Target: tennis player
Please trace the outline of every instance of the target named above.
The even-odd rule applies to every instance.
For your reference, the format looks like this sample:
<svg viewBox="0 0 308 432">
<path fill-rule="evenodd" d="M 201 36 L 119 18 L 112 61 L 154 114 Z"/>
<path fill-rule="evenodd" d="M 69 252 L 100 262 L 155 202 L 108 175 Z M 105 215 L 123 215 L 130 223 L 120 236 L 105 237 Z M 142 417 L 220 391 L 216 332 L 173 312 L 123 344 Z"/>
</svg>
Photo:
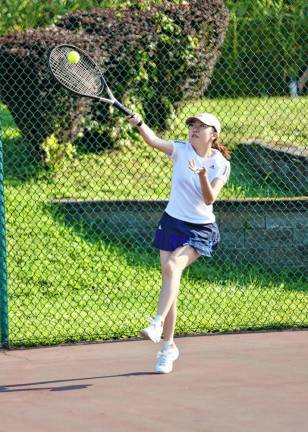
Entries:
<svg viewBox="0 0 308 432">
<path fill-rule="evenodd" d="M 230 175 L 229 151 L 218 141 L 221 130 L 221 124 L 217 117 L 209 113 L 203 113 L 186 119 L 186 123 L 188 127 L 188 141 L 162 140 L 142 120 L 138 114 L 126 118 L 132 126 L 138 127 L 140 134 L 148 145 L 166 154 L 173 162 L 173 172 L 170 197 L 168 204 L 158 224 L 155 235 L 153 245 L 160 250 L 160 258 L 162 278 L 162 284 L 156 317 L 151 322 L 149 326 L 140 331 L 142 336 L 156 343 L 160 342 L 162 334 L 164 339 L 162 348 L 158 355 L 155 371 L 159 373 L 168 373 L 172 371 L 174 361 L 179 357 L 179 351 L 174 341 L 174 337 L 177 309 L 177 298 L 182 274 L 184 270 L 201 256 L 211 257 L 221 239 L 212 206 Z"/>
</svg>

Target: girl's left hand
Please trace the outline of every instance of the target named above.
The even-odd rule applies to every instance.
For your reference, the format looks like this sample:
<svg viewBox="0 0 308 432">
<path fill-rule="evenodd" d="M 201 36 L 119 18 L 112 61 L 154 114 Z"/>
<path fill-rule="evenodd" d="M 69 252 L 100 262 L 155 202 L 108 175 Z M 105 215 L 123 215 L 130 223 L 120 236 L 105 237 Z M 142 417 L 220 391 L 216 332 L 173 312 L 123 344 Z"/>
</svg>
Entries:
<svg viewBox="0 0 308 432">
<path fill-rule="evenodd" d="M 196 165 L 196 163 L 194 159 L 188 161 L 188 165 L 189 169 L 190 169 L 196 174 L 200 175 L 204 175 L 208 172 L 207 171 L 206 167 L 203 166 L 199 168 Z"/>
</svg>

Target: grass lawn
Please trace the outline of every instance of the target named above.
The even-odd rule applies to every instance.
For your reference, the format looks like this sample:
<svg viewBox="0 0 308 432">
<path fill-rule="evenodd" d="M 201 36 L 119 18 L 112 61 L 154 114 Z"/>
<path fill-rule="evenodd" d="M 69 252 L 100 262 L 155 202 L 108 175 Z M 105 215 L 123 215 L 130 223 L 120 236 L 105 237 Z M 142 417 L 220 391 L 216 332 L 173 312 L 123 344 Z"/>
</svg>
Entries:
<svg viewBox="0 0 308 432">
<path fill-rule="evenodd" d="M 93 199 L 167 199 L 172 166 L 168 159 L 143 145 L 139 140 L 119 151 L 96 154 L 82 154 L 72 160 L 63 161 L 54 171 L 41 170 L 34 162 L 26 144 L 22 140 L 8 112 L 3 108 L 0 113 L 4 135 L 5 167 L 5 197 L 6 201 L 10 335 L 11 345 L 49 344 L 70 341 L 121 338 L 138 335 L 139 328 L 145 325 L 145 315 L 154 314 L 160 285 L 158 255 L 141 238 L 139 245 L 124 246 L 111 239 L 105 239 L 85 225 L 68 224 L 51 210 L 50 200 L 58 198 Z M 258 266 L 236 266 L 229 257 L 220 257 L 218 261 L 201 259 L 185 272 L 179 300 L 178 333 L 223 331 L 244 329 L 277 328 L 308 325 L 308 299 L 304 276 L 293 272 L 282 273 L 266 272 Z M 274 98 L 250 99 L 200 101 L 199 105 L 185 105 L 178 116 L 183 120 L 189 114 L 206 110 L 216 112 L 224 124 L 223 141 L 236 151 L 236 144 L 244 140 L 257 139 L 302 148 L 307 137 L 302 111 L 307 99 Z M 224 198 L 259 196 L 282 196 L 286 193 L 272 184 L 257 182 L 253 175 L 247 178 L 241 177 L 242 169 L 234 166 L 230 181 L 223 193 Z M 170 137 L 186 138 L 178 122 L 174 123 Z"/>
<path fill-rule="evenodd" d="M 213 112 L 221 119 L 222 125 L 222 140 L 229 148 L 234 149 L 241 142 L 253 140 L 258 140 L 264 143 L 270 143 L 282 148 L 299 147 L 307 150 L 308 131 L 307 131 L 308 97 L 293 98 L 287 97 L 259 97 L 241 98 L 235 99 L 204 99 L 199 103 L 191 103 L 185 104 L 179 117 L 179 122 L 183 122 L 187 115 L 193 114 L 204 111 Z"/>
</svg>

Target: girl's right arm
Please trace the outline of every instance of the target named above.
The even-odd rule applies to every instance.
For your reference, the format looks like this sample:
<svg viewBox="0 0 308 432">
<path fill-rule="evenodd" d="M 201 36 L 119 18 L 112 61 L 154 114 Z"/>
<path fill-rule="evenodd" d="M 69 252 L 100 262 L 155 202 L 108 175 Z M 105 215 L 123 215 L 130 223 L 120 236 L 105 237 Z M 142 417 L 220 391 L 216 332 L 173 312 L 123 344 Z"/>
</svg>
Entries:
<svg viewBox="0 0 308 432">
<path fill-rule="evenodd" d="M 171 155 L 173 151 L 173 146 L 171 142 L 157 137 L 155 133 L 143 122 L 141 118 L 138 114 L 134 114 L 133 117 L 126 117 L 130 124 L 134 126 L 138 127 L 140 133 L 146 143 L 152 147 L 158 149 L 166 154 Z M 137 125 L 141 123 L 140 127 Z"/>
</svg>

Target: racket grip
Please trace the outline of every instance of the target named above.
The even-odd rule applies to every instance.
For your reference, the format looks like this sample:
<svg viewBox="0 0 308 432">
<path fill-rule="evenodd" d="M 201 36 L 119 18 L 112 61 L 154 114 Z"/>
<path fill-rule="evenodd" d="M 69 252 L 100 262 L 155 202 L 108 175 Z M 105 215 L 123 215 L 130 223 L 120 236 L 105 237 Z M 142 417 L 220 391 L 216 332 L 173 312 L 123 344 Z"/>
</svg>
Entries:
<svg viewBox="0 0 308 432">
<path fill-rule="evenodd" d="M 119 102 L 118 101 L 114 101 L 113 105 L 119 110 L 126 115 L 131 116 L 134 114 Z"/>
</svg>

